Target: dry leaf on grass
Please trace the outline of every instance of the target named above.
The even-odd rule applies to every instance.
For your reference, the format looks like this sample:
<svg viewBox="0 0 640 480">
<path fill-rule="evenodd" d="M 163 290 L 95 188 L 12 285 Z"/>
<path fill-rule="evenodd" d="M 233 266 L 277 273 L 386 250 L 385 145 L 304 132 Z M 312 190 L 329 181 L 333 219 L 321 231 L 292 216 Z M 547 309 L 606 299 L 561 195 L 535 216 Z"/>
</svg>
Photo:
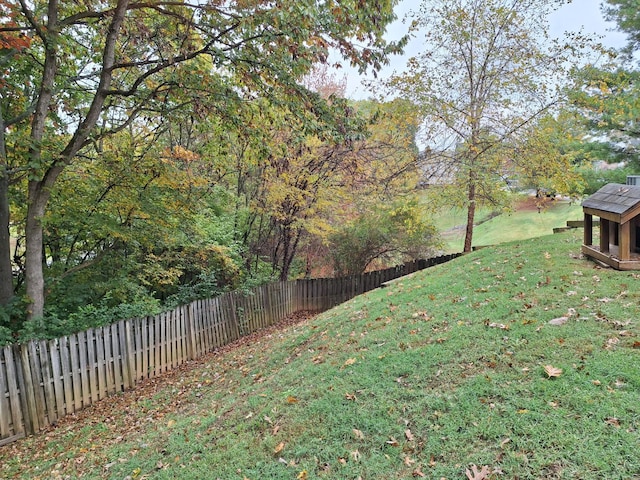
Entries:
<svg viewBox="0 0 640 480">
<path fill-rule="evenodd" d="M 344 366 L 348 366 L 352 365 L 356 363 L 356 359 L 354 358 L 350 358 L 345 361 Z"/>
<path fill-rule="evenodd" d="M 548 378 L 559 377 L 563 373 L 562 369 L 555 367 L 551 365 L 546 365 L 545 367 L 544 365 L 544 370 L 548 377 Z"/>
<path fill-rule="evenodd" d="M 426 475 L 421 471 L 419 467 L 412 472 L 412 476 L 415 477 L 426 477 Z"/>
<path fill-rule="evenodd" d="M 280 442 L 274 449 L 274 454 L 278 454 L 284 449 L 285 445 L 285 443 L 284 442 Z"/>
<path fill-rule="evenodd" d="M 548 323 L 548 324 L 556 326 L 560 326 L 566 324 L 569 319 L 568 317 L 564 316 L 550 320 Z"/>
<path fill-rule="evenodd" d="M 399 442 L 393 437 L 389 437 L 391 438 L 385 443 L 387 444 L 394 447 L 398 447 L 399 446 Z"/>
<path fill-rule="evenodd" d="M 474 463 L 471 467 L 471 471 L 468 469 L 465 470 L 466 475 L 469 480 L 484 480 L 488 479 L 491 472 L 488 466 L 484 466 L 479 470 L 477 466 Z"/>
</svg>

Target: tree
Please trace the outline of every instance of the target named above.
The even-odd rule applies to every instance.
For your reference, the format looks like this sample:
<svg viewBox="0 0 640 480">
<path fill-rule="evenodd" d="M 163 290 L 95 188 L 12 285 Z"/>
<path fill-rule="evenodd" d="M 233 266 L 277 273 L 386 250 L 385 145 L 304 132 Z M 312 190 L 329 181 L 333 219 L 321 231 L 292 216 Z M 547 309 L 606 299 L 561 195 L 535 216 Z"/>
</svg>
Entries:
<svg viewBox="0 0 640 480">
<path fill-rule="evenodd" d="M 634 51 L 638 50 L 640 46 L 640 18 L 638 14 L 638 3 L 634 0 L 605 0 L 602 9 L 606 19 L 617 23 L 619 29 L 628 35 L 628 43 L 624 50 L 628 55 L 632 56 Z"/>
<path fill-rule="evenodd" d="M 413 22 L 413 30 L 425 33 L 424 51 L 409 61 L 407 73 L 394 76 L 387 84 L 390 90 L 410 100 L 421 108 L 424 121 L 421 141 L 426 147 L 426 158 L 439 166 L 436 170 L 449 172 L 442 181 L 453 185 L 467 211 L 467 222 L 463 251 L 471 251 L 476 207 L 481 202 L 501 203 L 503 196 L 500 190 L 504 185 L 505 164 L 515 153 L 508 150 L 513 138 L 531 121 L 549 111 L 559 98 L 555 87 L 563 80 L 562 73 L 569 63 L 569 51 L 575 60 L 580 46 L 553 44 L 548 39 L 546 20 L 549 13 L 562 2 L 552 0 L 438 0 L 423 3 Z"/>
<path fill-rule="evenodd" d="M 637 145 L 640 132 L 638 121 L 640 113 L 640 73 L 637 69 L 637 59 L 634 54 L 640 46 L 640 20 L 637 2 L 630 0 L 607 0 L 601 7 L 606 19 L 617 23 L 619 30 L 627 34 L 628 40 L 626 47 L 620 50 L 624 55 L 617 58 L 614 53 L 609 53 L 609 57 L 614 57 L 608 64 L 600 67 L 588 65 L 577 71 L 574 77 L 575 82 L 574 87 L 570 93 L 573 106 L 584 118 L 586 127 L 592 135 L 589 144 L 590 149 L 596 153 L 600 159 L 610 162 L 624 162 L 632 164 L 635 169 L 640 168 Z"/>
<path fill-rule="evenodd" d="M 578 169 L 581 165 L 582 153 L 582 138 L 584 131 L 571 113 L 567 111 L 561 111 L 556 116 L 546 115 L 541 117 L 532 122 L 522 131 L 515 149 L 517 154 L 512 158 L 513 176 L 522 187 L 536 188 L 540 200 L 540 192 L 553 192 L 577 198 L 582 194 L 584 186 Z"/>
<path fill-rule="evenodd" d="M 19 85 L 33 85 L 33 93 L 16 119 L 28 118 L 29 123 L 20 126 L 27 133 L 28 147 L 18 167 L 28 176 L 25 231 L 26 243 L 25 278 L 30 317 L 42 316 L 44 307 L 43 240 L 42 220 L 58 178 L 67 167 L 77 161 L 79 154 L 98 145 L 101 138 L 127 127 L 140 118 L 162 115 L 165 104 L 181 86 L 181 74 L 187 69 L 193 77 L 210 77 L 218 88 L 208 95 L 215 95 L 223 106 L 229 99 L 269 95 L 274 91 L 286 92 L 294 112 L 303 110 L 308 104 L 308 91 L 296 82 L 317 62 L 326 62 L 330 48 L 338 51 L 347 61 L 363 70 L 370 66 L 379 69 L 389 54 L 400 51 L 404 41 L 389 44 L 382 38 L 386 25 L 394 19 L 392 1 L 299 2 L 275 3 L 258 0 L 231 2 L 197 2 L 193 4 L 169 1 L 142 3 L 120 0 L 111 4 L 90 1 L 73 3 L 56 0 L 27 2 L 4 0 L 2 6 L 12 12 L 12 22 L 0 26 L 2 38 L 16 32 L 29 38 L 30 44 L 15 62 L 29 64 Z M 3 98 L 3 109 L 15 109 L 14 98 Z M 10 253 L 2 243 L 0 254 L 5 260 Z M 14 133 L 4 128 L 0 134 Z"/>
<path fill-rule="evenodd" d="M 337 227 L 335 232 L 330 235 L 330 245 L 329 249 L 333 264 L 335 275 L 361 275 L 375 260 L 396 264 L 406 261 L 431 257 L 436 252 L 439 244 L 434 227 L 424 220 L 421 209 L 416 201 L 401 201 L 396 204 L 378 205 L 377 210 L 367 210 L 351 221 Z"/>
<path fill-rule="evenodd" d="M 24 106 L 24 91 L 20 91 L 19 86 L 22 82 L 14 83 L 17 79 L 13 75 L 9 67 L 20 54 L 30 46 L 31 41 L 29 37 L 21 33 L 16 21 L 17 13 L 14 5 L 6 0 L 0 0 L 0 15 L 3 19 L 0 24 L 0 190 L 0 306 L 7 306 L 13 297 L 13 277 L 12 273 L 9 222 L 10 224 L 10 207 L 9 192 L 10 176 L 5 135 L 5 130 L 24 120 L 31 112 L 31 106 Z M 14 108 L 6 108 L 6 100 L 13 97 L 22 110 Z"/>
<path fill-rule="evenodd" d="M 574 86 L 568 94 L 574 111 L 581 116 L 583 125 L 590 136 L 588 139 L 589 147 L 599 159 L 611 162 L 627 162 L 638 163 L 637 141 L 640 136 L 640 127 L 637 120 L 640 113 L 640 72 L 631 70 L 620 65 L 612 65 L 600 67 L 588 65 L 574 73 Z"/>
</svg>

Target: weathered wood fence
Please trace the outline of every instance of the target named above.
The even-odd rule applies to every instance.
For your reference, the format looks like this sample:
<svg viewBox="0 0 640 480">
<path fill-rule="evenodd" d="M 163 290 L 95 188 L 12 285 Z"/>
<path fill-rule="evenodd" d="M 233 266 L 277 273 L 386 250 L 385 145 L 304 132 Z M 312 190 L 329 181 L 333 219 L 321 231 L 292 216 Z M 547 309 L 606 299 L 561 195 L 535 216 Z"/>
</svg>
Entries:
<svg viewBox="0 0 640 480">
<path fill-rule="evenodd" d="M 123 320 L 108 326 L 92 329 L 53 340 L 32 341 L 26 344 L 11 345 L 0 348 L 0 446 L 37 432 L 64 416 L 78 411 L 117 392 L 132 388 L 142 380 L 156 376 L 262 328 L 269 326 L 297 311 L 323 311 L 377 287 L 388 281 L 456 258 L 459 254 L 452 254 L 350 277 L 300 280 L 270 284 L 255 288 L 248 293 L 232 292 L 207 300 L 200 300 L 153 317 Z"/>
</svg>

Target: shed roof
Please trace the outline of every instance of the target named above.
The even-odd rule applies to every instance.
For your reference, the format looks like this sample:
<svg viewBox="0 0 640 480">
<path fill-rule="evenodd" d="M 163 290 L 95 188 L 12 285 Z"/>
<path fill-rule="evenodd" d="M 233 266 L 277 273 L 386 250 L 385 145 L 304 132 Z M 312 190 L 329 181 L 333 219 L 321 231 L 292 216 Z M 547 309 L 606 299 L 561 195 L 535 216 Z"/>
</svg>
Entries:
<svg viewBox="0 0 640 480">
<path fill-rule="evenodd" d="M 588 208 L 605 212 L 609 212 L 622 215 L 640 203 L 640 186 L 636 186 L 613 183 L 606 185 L 583 201 L 582 206 Z"/>
</svg>

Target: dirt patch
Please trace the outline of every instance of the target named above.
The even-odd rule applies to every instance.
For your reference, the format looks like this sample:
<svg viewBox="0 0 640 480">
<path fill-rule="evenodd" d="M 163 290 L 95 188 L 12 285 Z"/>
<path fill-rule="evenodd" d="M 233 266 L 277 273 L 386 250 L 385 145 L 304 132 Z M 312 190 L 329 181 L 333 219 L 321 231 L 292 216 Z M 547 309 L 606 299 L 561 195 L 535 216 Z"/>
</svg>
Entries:
<svg viewBox="0 0 640 480">
<path fill-rule="evenodd" d="M 519 211 L 542 211 L 552 206 L 557 200 L 554 198 L 543 196 L 539 198 L 531 194 L 517 203 L 515 209 Z"/>
</svg>

